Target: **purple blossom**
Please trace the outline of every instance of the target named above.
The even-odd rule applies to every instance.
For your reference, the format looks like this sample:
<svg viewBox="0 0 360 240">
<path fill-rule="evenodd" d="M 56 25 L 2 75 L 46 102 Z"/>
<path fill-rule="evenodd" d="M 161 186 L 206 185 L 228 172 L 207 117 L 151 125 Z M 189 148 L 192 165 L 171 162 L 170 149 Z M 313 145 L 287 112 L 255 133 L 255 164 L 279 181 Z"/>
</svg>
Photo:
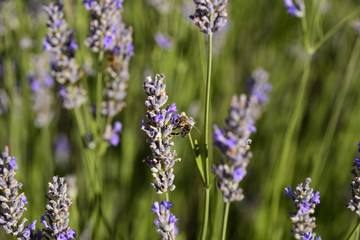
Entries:
<svg viewBox="0 0 360 240">
<path fill-rule="evenodd" d="M 244 169 L 240 167 L 237 168 L 236 167 L 233 173 L 233 176 L 234 180 L 239 181 L 240 181 L 245 177 L 246 173 L 246 171 L 244 171 Z"/>
<path fill-rule="evenodd" d="M 172 206 L 174 205 L 169 202 L 168 202 L 164 199 L 160 204 L 158 201 L 154 201 L 154 206 L 153 204 L 151 212 L 156 213 L 157 217 L 154 221 L 154 223 L 157 227 L 157 231 L 161 236 L 163 240 L 165 240 L 176 239 L 176 235 L 178 231 L 175 224 L 178 220 L 173 213 L 170 212 L 170 208 L 174 207 Z"/>
<path fill-rule="evenodd" d="M 289 15 L 301 18 L 302 17 L 305 15 L 305 8 L 304 1 L 302 0 L 295 0 L 295 5 L 293 1 L 294 0 L 284 0 L 284 4 L 287 9 Z"/>
<path fill-rule="evenodd" d="M 312 232 L 316 226 L 315 222 L 316 218 L 311 216 L 311 214 L 314 214 L 316 205 L 320 203 L 320 196 L 319 192 L 314 193 L 313 189 L 309 187 L 311 180 L 310 178 L 307 178 L 305 184 L 301 183 L 296 187 L 295 191 L 291 192 L 291 187 L 284 188 L 286 192 L 284 196 L 289 195 L 293 203 L 295 211 L 289 212 L 291 221 L 293 223 L 293 227 L 291 233 L 296 239 L 300 239 L 300 237 L 304 236 L 304 233 L 308 234 L 311 233 L 313 238 L 309 239 L 314 239 L 316 234 Z"/>
<path fill-rule="evenodd" d="M 11 170 L 15 170 L 18 169 L 18 166 L 16 162 L 17 162 L 17 159 L 14 157 L 13 156 L 9 164 Z"/>
<path fill-rule="evenodd" d="M 163 49 L 166 50 L 170 49 L 173 45 L 173 43 L 170 37 L 164 35 L 164 34 L 157 32 L 154 36 L 154 38 L 158 46 Z"/>
<path fill-rule="evenodd" d="M 112 40 L 113 42 L 112 37 L 111 35 L 109 36 L 110 35 L 105 35 L 103 40 L 103 44 L 105 48 L 110 48 L 112 45 Z"/>
<path fill-rule="evenodd" d="M 351 171 L 354 177 L 350 184 L 351 188 L 351 198 L 346 207 L 360 216 L 360 146 L 360 141 L 357 146 L 359 147 L 358 149 L 359 155 L 359 156 L 355 156 L 355 159 L 353 165 L 355 167 Z"/>
</svg>

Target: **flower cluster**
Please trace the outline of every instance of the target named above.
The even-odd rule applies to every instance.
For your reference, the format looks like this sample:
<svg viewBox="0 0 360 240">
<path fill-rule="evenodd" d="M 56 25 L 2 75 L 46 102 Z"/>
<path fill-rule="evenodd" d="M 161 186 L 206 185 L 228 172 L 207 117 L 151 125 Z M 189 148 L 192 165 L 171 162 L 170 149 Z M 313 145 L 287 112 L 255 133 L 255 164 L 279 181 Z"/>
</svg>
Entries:
<svg viewBox="0 0 360 240">
<path fill-rule="evenodd" d="M 34 58 L 34 62 L 37 63 L 33 72 L 28 73 L 29 84 L 30 82 L 31 95 L 33 103 L 32 107 L 35 114 L 35 126 L 39 128 L 47 127 L 50 123 L 53 118 L 54 114 L 53 108 L 54 98 L 52 91 L 54 85 L 54 81 L 45 69 L 45 61 L 40 58 Z"/>
<path fill-rule="evenodd" d="M 22 183 L 18 182 L 15 178 L 16 171 L 14 170 L 18 169 L 17 162 L 16 164 L 17 159 L 13 157 L 9 156 L 9 151 L 7 146 L 4 150 L 0 155 L 0 203 L 1 207 L 0 216 L 0 224 L 4 229 L 7 234 L 14 236 L 21 239 L 29 239 L 30 233 L 29 229 L 25 226 L 26 218 L 20 221 L 23 214 L 27 209 L 26 209 L 25 205 L 28 204 L 27 199 L 24 193 L 19 193 L 19 189 L 23 188 L 22 187 Z"/>
<path fill-rule="evenodd" d="M 128 64 L 131 58 L 134 54 L 134 48 L 132 42 L 132 28 L 127 28 L 121 19 L 122 7 L 123 0 L 105 0 L 100 2 L 93 0 L 84 0 L 85 7 L 90 11 L 91 22 L 90 25 L 90 34 L 84 44 L 89 47 L 95 52 L 97 52 L 103 49 L 107 56 L 108 63 L 106 71 L 109 76 L 104 93 L 104 101 L 102 102 L 101 111 L 102 115 L 114 116 L 122 110 L 125 105 L 124 99 L 126 95 L 127 82 L 129 78 Z"/>
<path fill-rule="evenodd" d="M 147 141 L 150 145 L 152 153 L 152 157 L 147 157 L 144 161 L 150 166 L 154 180 L 153 187 L 156 189 L 157 193 L 164 193 L 175 190 L 175 186 L 173 183 L 175 175 L 173 173 L 173 167 L 176 162 L 180 161 L 180 158 L 175 158 L 177 153 L 170 148 L 175 144 L 170 141 L 172 138 L 172 132 L 176 125 L 175 124 L 174 113 L 177 111 L 175 103 L 173 103 L 164 108 L 162 108 L 167 101 L 168 97 L 165 90 L 166 86 L 163 82 L 165 76 L 156 74 L 154 81 L 149 75 L 145 80 L 143 86 L 144 90 L 147 95 L 147 99 L 145 103 L 147 107 L 147 111 L 146 115 L 147 121 L 142 120 L 142 125 L 141 129 L 147 133 L 148 137 Z"/>
<path fill-rule="evenodd" d="M 54 175 L 53 179 L 53 183 L 49 183 L 49 190 L 46 196 L 48 200 L 48 204 L 46 206 L 46 214 L 41 217 L 41 221 L 44 226 L 43 233 L 44 236 L 50 239 L 61 239 L 65 240 L 70 239 L 74 239 L 76 234 L 74 230 L 69 227 L 69 208 L 71 201 L 67 196 L 67 185 L 64 178 L 60 178 L 58 182 L 58 177 Z"/>
<path fill-rule="evenodd" d="M 51 3 L 44 8 L 48 15 L 49 19 L 47 23 L 48 32 L 45 36 L 45 40 L 43 41 L 44 49 L 52 53 L 51 68 L 52 69 L 51 73 L 52 77 L 62 85 L 62 90 L 60 91 L 60 95 L 63 99 L 65 108 L 70 109 L 78 107 L 86 101 L 86 92 L 79 86 L 78 81 L 80 76 L 79 73 L 78 66 L 75 61 L 75 51 L 77 50 L 78 46 L 74 39 L 74 34 L 73 30 L 67 28 L 67 24 L 64 18 L 63 5 L 61 1 L 57 1 L 56 3 Z"/>
<path fill-rule="evenodd" d="M 161 202 L 155 201 L 153 206 L 152 207 L 152 212 L 157 214 L 157 218 L 154 222 L 158 229 L 157 230 L 158 234 L 161 235 L 161 239 L 164 240 L 175 240 L 178 230 L 175 224 L 178 220 L 175 216 L 175 215 L 170 212 L 170 208 L 174 205 L 170 203 L 172 202 L 167 202 L 165 199 Z"/>
<path fill-rule="evenodd" d="M 353 174 L 354 178 L 351 183 L 351 191 L 352 197 L 346 207 L 360 216 L 360 141 L 358 145 L 359 146 L 358 153 L 359 151 L 359 156 L 356 156 L 353 164 L 354 168 L 351 172 Z"/>
<path fill-rule="evenodd" d="M 284 4 L 287 9 L 289 15 L 294 16 L 300 18 L 304 17 L 305 15 L 305 7 L 304 0 L 289 0 L 284 0 Z M 293 1 L 294 1 L 296 2 L 294 3 Z"/>
<path fill-rule="evenodd" d="M 228 0 L 193 0 L 197 7 L 194 14 L 189 16 L 192 21 L 193 19 L 194 24 L 199 27 L 202 32 L 209 34 L 215 32 L 219 30 L 226 24 L 227 20 L 227 12 L 226 7 Z"/>
<path fill-rule="evenodd" d="M 103 140 L 107 142 L 113 146 L 117 146 L 119 144 L 120 140 L 119 134 L 120 134 L 122 130 L 122 126 L 121 122 L 116 121 L 113 128 L 111 125 L 107 125 L 106 129 L 103 135 Z"/>
<path fill-rule="evenodd" d="M 305 233 L 301 236 L 303 240 L 321 240 L 321 239 L 320 235 L 319 237 L 316 237 L 316 234 L 314 234 L 311 232 L 307 233 Z"/>
<path fill-rule="evenodd" d="M 313 189 L 309 187 L 309 183 L 311 182 L 311 178 L 307 178 L 305 184 L 302 183 L 297 186 L 294 192 L 291 191 L 291 187 L 289 186 L 285 188 L 286 192 L 284 196 L 288 195 L 291 199 L 293 203 L 295 210 L 290 212 L 290 218 L 293 224 L 293 227 L 291 232 L 295 239 L 301 239 L 301 237 L 304 239 L 314 239 L 316 235 L 313 230 L 316 226 L 315 222 L 316 218 L 309 215 L 314 214 L 316 205 L 320 203 L 320 196 L 319 192 L 314 193 Z M 316 240 L 320 240 L 321 238 L 317 236 Z"/>
<path fill-rule="evenodd" d="M 253 154 L 249 151 L 251 141 L 249 137 L 256 129 L 254 125 L 256 120 L 260 116 L 262 105 L 267 102 L 263 100 L 268 99 L 267 95 L 270 91 L 271 88 L 267 81 L 269 76 L 263 72 L 260 76 L 257 69 L 252 75 L 254 82 L 250 91 L 251 93 L 249 99 L 244 93 L 238 97 L 233 95 L 230 108 L 228 111 L 228 117 L 225 121 L 226 125 L 225 129 L 221 129 L 216 125 L 214 125 L 214 143 L 225 157 L 227 161 L 221 160 L 219 166 L 212 166 L 212 170 L 217 176 L 217 185 L 223 195 L 223 201 L 228 202 L 243 200 L 243 191 L 239 184 L 240 182 L 246 174 L 246 168 L 252 155 Z"/>
</svg>

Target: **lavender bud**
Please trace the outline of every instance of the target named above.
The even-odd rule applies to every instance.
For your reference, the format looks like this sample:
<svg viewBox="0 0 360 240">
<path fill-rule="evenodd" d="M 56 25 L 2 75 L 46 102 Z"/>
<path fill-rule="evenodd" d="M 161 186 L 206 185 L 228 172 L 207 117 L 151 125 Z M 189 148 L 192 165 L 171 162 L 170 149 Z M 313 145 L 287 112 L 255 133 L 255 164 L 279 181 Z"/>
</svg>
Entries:
<svg viewBox="0 0 360 240">
<path fill-rule="evenodd" d="M 293 203 L 295 211 L 289 212 L 290 217 L 293 227 L 291 233 L 295 239 L 301 239 L 301 237 L 304 239 L 315 239 L 316 234 L 312 232 L 316 226 L 315 222 L 316 218 L 309 215 L 314 214 L 316 205 L 320 203 L 320 196 L 319 192 L 314 193 L 313 189 L 308 186 L 311 181 L 308 177 L 305 184 L 302 183 L 297 186 L 293 193 L 289 185 L 285 190 L 287 192 L 283 196 L 289 196 Z M 318 237 L 315 240 L 322 239 Z"/>
<path fill-rule="evenodd" d="M 44 59 L 39 58 L 35 57 L 32 61 L 37 63 L 33 72 L 28 72 L 28 78 L 30 86 L 31 92 L 31 96 L 33 103 L 32 107 L 35 114 L 35 127 L 39 128 L 43 128 L 48 126 L 51 122 L 53 118 L 54 114 L 53 108 L 54 102 L 54 98 L 52 90 L 54 83 L 53 79 L 49 75 L 46 70 L 45 63 Z"/>
<path fill-rule="evenodd" d="M 152 152 L 152 156 L 148 157 L 144 160 L 149 166 L 153 173 L 154 181 L 153 186 L 159 194 L 175 190 L 175 186 L 173 183 L 175 175 L 173 173 L 173 167 L 175 163 L 180 161 L 180 158 L 175 158 L 177 152 L 170 149 L 174 144 L 171 140 L 173 135 L 171 133 L 175 126 L 173 122 L 174 113 L 177 111 L 176 106 L 174 103 L 164 108 L 162 108 L 167 101 L 168 97 L 165 90 L 166 86 L 163 83 L 164 75 L 160 75 L 156 74 L 154 81 L 149 75 L 145 80 L 143 86 L 144 90 L 147 95 L 147 99 L 145 103 L 147 107 L 146 122 L 143 119 L 141 128 L 149 137 L 147 141 L 150 145 L 150 148 Z"/>
<path fill-rule="evenodd" d="M 266 103 L 268 98 L 267 95 L 271 89 L 271 85 L 267 85 L 267 75 L 262 71 L 255 71 L 256 74 L 253 74 L 257 80 L 253 83 L 250 99 L 244 93 L 238 97 L 237 96 L 233 96 L 228 113 L 228 118 L 225 119 L 226 127 L 221 129 L 216 125 L 214 125 L 214 145 L 218 147 L 220 151 L 225 157 L 227 162 L 220 160 L 220 166 L 212 166 L 212 170 L 216 175 L 217 185 L 223 195 L 223 200 L 226 202 L 239 201 L 243 199 L 243 191 L 239 185 L 240 182 L 246 174 L 246 168 L 253 154 L 249 151 L 251 142 L 250 135 L 257 130 L 254 125 L 256 120 L 259 118 L 261 111 L 262 105 Z M 267 86 L 265 91 L 263 86 Z"/>
<path fill-rule="evenodd" d="M 173 47 L 173 43 L 171 38 L 170 37 L 158 32 L 158 33 L 155 34 L 154 38 L 156 42 L 159 47 L 165 50 L 168 50 L 172 48 Z"/>
<path fill-rule="evenodd" d="M 353 164 L 354 168 L 351 172 L 352 173 L 354 178 L 351 183 L 351 191 L 352 197 L 346 207 L 360 216 L 360 141 L 358 145 L 359 146 L 358 153 L 359 151 L 359 156 L 356 156 Z"/>
<path fill-rule="evenodd" d="M 103 140 L 107 142 L 113 146 L 117 146 L 119 144 L 120 140 L 119 134 L 121 133 L 122 129 L 122 124 L 118 121 L 114 123 L 114 127 L 110 126 L 112 125 L 107 125 L 106 129 L 103 135 Z"/>
<path fill-rule="evenodd" d="M 198 27 L 199 27 L 201 31 L 207 34 L 213 33 L 219 30 L 226 24 L 227 20 L 227 12 L 226 7 L 228 0 L 193 0 L 197 7 L 194 14 L 189 17 L 194 23 Z"/>
<path fill-rule="evenodd" d="M 30 239 L 30 234 L 25 226 L 26 218 L 21 220 L 23 213 L 27 210 L 25 206 L 28 202 L 24 193 L 19 193 L 19 188 L 21 190 L 22 184 L 15 179 L 15 170 L 19 168 L 16 163 L 16 158 L 9 156 L 9 151 L 7 145 L 4 150 L 0 155 L 0 203 L 1 207 L 0 214 L 0 224 L 4 229 L 7 234 L 14 236 L 20 239 Z"/>
<path fill-rule="evenodd" d="M 48 200 L 48 204 L 46 206 L 46 215 L 41 217 L 41 221 L 44 226 L 43 233 L 46 238 L 55 239 L 74 239 L 76 234 L 74 230 L 73 230 L 68 226 L 69 222 L 69 207 L 71 204 L 71 200 L 67 196 L 67 185 L 64 178 L 60 178 L 58 182 L 58 177 L 54 175 L 53 179 L 53 183 L 49 183 L 49 190 L 46 196 Z"/>
<path fill-rule="evenodd" d="M 157 219 L 153 222 L 157 227 L 157 231 L 159 235 L 160 235 L 162 240 L 175 240 L 178 230 L 175 224 L 178 220 L 175 216 L 175 215 L 170 212 L 170 208 L 174 205 L 170 203 L 172 202 L 166 202 L 165 198 L 162 202 L 154 201 L 154 204 L 151 211 L 157 215 Z"/>
<path fill-rule="evenodd" d="M 284 4 L 287 9 L 289 15 L 296 17 L 301 18 L 305 16 L 305 7 L 304 0 L 289 0 L 284 0 Z M 294 3 L 293 1 L 294 1 L 296 2 Z"/>
<path fill-rule="evenodd" d="M 104 101 L 102 102 L 101 111 L 102 115 L 113 117 L 123 109 L 125 105 L 124 99 L 126 95 L 127 82 L 129 78 L 128 64 L 131 58 L 134 54 L 134 48 L 132 42 L 132 28 L 126 28 L 125 24 L 122 21 L 122 0 L 105 0 L 101 2 L 91 0 L 93 1 L 84 1 L 85 6 L 90 12 L 91 21 L 90 26 L 90 34 L 84 44 L 89 47 L 95 52 L 97 52 L 101 49 L 105 50 L 108 64 L 106 71 L 109 76 L 109 79 L 106 83 L 104 93 Z"/>
<path fill-rule="evenodd" d="M 351 24 L 352 28 L 354 29 L 356 34 L 359 35 L 360 35 L 360 20 L 354 20 L 356 21 L 352 21 Z"/>
<path fill-rule="evenodd" d="M 53 58 L 51 61 L 51 75 L 56 81 L 63 85 L 61 89 L 64 89 L 60 94 L 64 102 L 64 107 L 68 109 L 77 108 L 86 101 L 86 92 L 78 85 L 79 73 L 78 66 L 75 61 L 75 51 L 77 50 L 78 46 L 74 39 L 74 34 L 73 30 L 67 28 L 67 24 L 64 18 L 63 5 L 61 1 L 57 1 L 55 4 L 51 3 L 44 8 L 48 15 L 48 23 L 47 21 L 48 32 L 45 36 L 45 40 L 43 42 L 44 50 L 49 51 L 53 54 Z"/>
</svg>

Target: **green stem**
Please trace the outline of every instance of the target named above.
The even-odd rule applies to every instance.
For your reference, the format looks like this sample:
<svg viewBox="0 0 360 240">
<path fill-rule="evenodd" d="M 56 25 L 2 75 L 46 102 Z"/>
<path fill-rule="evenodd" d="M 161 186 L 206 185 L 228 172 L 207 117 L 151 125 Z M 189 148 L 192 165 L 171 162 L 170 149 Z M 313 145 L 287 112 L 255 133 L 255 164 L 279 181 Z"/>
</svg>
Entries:
<svg viewBox="0 0 360 240">
<path fill-rule="evenodd" d="M 331 29 L 311 48 L 311 53 L 313 53 L 317 51 L 322 45 L 325 42 L 331 37 L 338 31 L 339 31 L 341 27 L 358 14 L 360 10 L 360 8 L 356 8 L 356 9 L 346 16 L 341 20 Z"/>
<path fill-rule="evenodd" d="M 325 165 L 328 153 L 328 149 L 330 146 L 334 136 L 336 128 L 336 126 L 338 123 L 342 109 L 344 105 L 345 99 L 352 82 L 354 79 L 355 70 L 357 69 L 357 64 L 359 59 L 360 45 L 360 39 L 358 36 L 354 44 L 346 71 L 344 79 L 342 86 L 339 91 L 339 93 L 336 98 L 334 102 L 335 105 L 333 109 L 334 109 L 333 114 L 332 114 L 324 136 L 322 140 L 321 145 L 316 157 L 316 161 L 314 161 L 314 166 L 312 172 L 313 180 L 314 184 L 317 184 L 322 175 Z"/>
<path fill-rule="evenodd" d="M 230 202 L 226 202 L 224 208 L 223 222 L 222 229 L 222 238 L 220 239 L 225 240 L 226 238 L 226 234 L 227 226 L 229 211 L 230 206 Z"/>
<path fill-rule="evenodd" d="M 205 161 L 205 179 L 206 183 L 205 188 L 205 200 L 203 223 L 201 238 L 203 240 L 207 239 L 206 238 L 207 229 L 209 216 L 210 196 L 210 187 L 209 174 L 210 176 L 209 167 L 209 120 L 210 102 L 211 80 L 212 57 L 212 46 L 213 34 L 209 32 L 208 37 L 208 54 L 207 71 L 207 75 L 205 103 L 204 129 Z M 211 14 L 210 21 L 212 21 L 212 16 Z"/>
<path fill-rule="evenodd" d="M 355 239 L 359 239 L 359 229 L 358 229 L 360 226 L 360 222 L 358 217 L 358 222 L 355 226 L 351 232 L 347 237 L 346 240 L 350 240 L 351 238 L 355 233 L 356 230 L 357 236 Z"/>
<path fill-rule="evenodd" d="M 100 131 L 100 122 L 101 115 L 100 117 L 101 112 L 102 92 L 102 82 L 103 72 L 102 65 L 104 57 L 104 51 L 102 48 L 99 53 L 98 60 L 97 82 L 96 87 L 96 126 L 98 131 Z M 97 144 L 99 143 L 99 137 L 100 132 L 98 132 L 94 134 L 96 134 Z"/>
<path fill-rule="evenodd" d="M 303 39 L 304 45 L 307 52 L 311 55 L 312 53 L 312 48 L 310 46 L 310 41 L 308 32 L 308 28 L 306 18 L 306 14 L 305 16 L 301 18 L 301 24 Z"/>
<path fill-rule="evenodd" d="M 206 236 L 208 224 L 209 216 L 210 197 L 210 188 L 207 188 L 206 186 L 205 191 L 204 207 L 203 220 L 202 233 L 201 238 L 202 240 L 206 240 L 207 239 Z"/>
<path fill-rule="evenodd" d="M 284 145 L 280 160 L 279 168 L 281 173 L 287 172 L 287 174 L 276 174 L 271 207 L 271 212 L 273 227 L 276 226 L 276 222 L 278 218 L 280 197 L 281 194 L 279 194 L 281 186 L 284 186 L 284 178 L 291 176 L 294 162 L 290 159 L 290 155 L 294 141 L 294 136 L 296 133 L 303 114 L 305 104 L 304 104 L 306 89 L 308 83 L 311 64 L 311 56 L 305 61 L 304 69 L 298 94 L 296 100 L 295 110 L 294 111 L 289 122 L 289 125 L 286 131 L 284 139 Z M 270 231 L 274 230 L 271 227 Z"/>
<path fill-rule="evenodd" d="M 169 198 L 169 192 L 166 192 L 165 197 L 166 195 L 166 201 L 169 202 L 170 201 Z"/>
</svg>

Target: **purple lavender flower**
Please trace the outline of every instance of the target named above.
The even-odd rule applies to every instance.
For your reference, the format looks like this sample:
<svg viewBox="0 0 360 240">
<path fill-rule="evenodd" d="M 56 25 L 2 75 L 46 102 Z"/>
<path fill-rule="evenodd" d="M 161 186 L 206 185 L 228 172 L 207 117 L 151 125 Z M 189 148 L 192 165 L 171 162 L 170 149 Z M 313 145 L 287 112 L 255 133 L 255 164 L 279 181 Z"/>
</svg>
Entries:
<svg viewBox="0 0 360 240">
<path fill-rule="evenodd" d="M 157 214 L 157 218 L 154 222 L 154 223 L 157 227 L 157 231 L 160 236 L 161 234 L 161 239 L 166 240 L 175 240 L 176 238 L 177 230 L 176 225 L 175 225 L 178 220 L 175 216 L 175 215 L 170 212 L 170 208 L 174 206 L 172 204 L 164 199 L 160 204 L 158 201 L 154 201 L 154 205 L 152 207 L 152 212 Z"/>
<path fill-rule="evenodd" d="M 114 123 L 114 127 L 110 126 L 112 125 L 107 125 L 105 132 L 103 136 L 103 140 L 109 143 L 113 146 L 117 146 L 119 144 L 120 140 L 119 134 L 121 133 L 122 129 L 122 124 L 118 121 Z"/>
<path fill-rule="evenodd" d="M 58 182 L 58 177 L 54 175 L 53 179 L 53 183 L 49 183 L 49 190 L 47 195 L 48 203 L 46 207 L 46 215 L 41 217 L 41 221 L 44 225 L 43 234 L 46 239 L 66 239 L 66 240 L 75 238 L 75 232 L 69 226 L 69 207 L 71 204 L 71 200 L 67 196 L 67 185 L 64 178 L 60 178 Z"/>
<path fill-rule="evenodd" d="M 287 9 L 289 15 L 294 16 L 300 18 L 304 17 L 305 13 L 305 5 L 303 0 L 289 0 L 284 0 L 284 4 Z M 294 1 L 296 2 L 294 3 L 293 1 Z"/>
<path fill-rule="evenodd" d="M 293 193 L 289 185 L 285 190 L 286 192 L 284 196 L 288 195 L 291 199 L 293 203 L 295 211 L 289 212 L 291 221 L 293 223 L 293 227 L 291 233 L 295 239 L 300 239 L 301 237 L 304 239 L 315 239 L 316 234 L 312 231 L 316 226 L 315 222 L 316 218 L 309 215 L 314 214 L 316 205 L 320 203 L 320 196 L 319 192 L 314 193 L 313 189 L 308 186 L 311 181 L 308 177 L 305 184 L 302 183 L 297 186 Z M 316 240 L 321 239 L 319 236 Z"/>
<path fill-rule="evenodd" d="M 126 28 L 125 24 L 123 23 L 121 14 L 123 9 L 122 0 L 105 0 L 101 2 L 93 1 L 90 5 L 88 1 L 84 2 L 85 6 L 90 12 L 91 21 L 90 26 L 90 34 L 85 41 L 85 45 L 91 48 L 93 52 L 97 52 L 101 49 L 105 50 L 105 54 L 107 55 L 108 65 L 106 69 L 109 79 L 105 84 L 104 95 L 104 99 L 101 106 L 101 114 L 113 117 L 123 109 L 125 105 L 124 99 L 126 95 L 127 82 L 129 78 L 128 64 L 131 58 L 134 54 L 134 47 L 132 43 L 132 28 Z"/>
<path fill-rule="evenodd" d="M 175 144 L 171 140 L 173 135 L 172 134 L 173 129 L 175 126 L 173 119 L 176 110 L 176 106 L 174 103 L 164 108 L 162 107 L 167 103 L 168 97 L 165 90 L 166 86 L 163 82 L 165 76 L 156 74 L 154 81 L 149 75 L 145 80 L 143 86 L 144 90 L 147 95 L 147 99 L 145 103 L 147 107 L 146 120 L 146 124 L 143 119 L 141 129 L 146 132 L 149 138 L 147 141 L 150 145 L 152 153 L 151 157 L 148 156 L 144 161 L 150 166 L 154 180 L 153 186 L 159 194 L 175 190 L 175 186 L 173 183 L 175 175 L 173 173 L 173 167 L 175 163 L 180 161 L 180 158 L 175 158 L 176 152 L 170 148 Z"/>
<path fill-rule="evenodd" d="M 268 82 L 269 76 L 269 74 L 265 70 L 261 68 L 257 68 L 252 72 L 251 76 L 247 80 L 248 88 L 248 92 L 249 92 L 251 96 L 255 96 L 257 99 L 259 103 L 266 103 L 270 100 L 268 96 L 272 89 L 272 85 Z"/>
<path fill-rule="evenodd" d="M 209 34 L 215 32 L 219 30 L 226 24 L 227 20 L 227 12 L 226 7 L 228 0 L 193 0 L 197 7 L 194 14 L 189 17 L 194 23 L 198 27 L 199 27 L 202 32 Z"/>
<path fill-rule="evenodd" d="M 9 156 L 9 151 L 7 146 L 4 150 L 0 155 L 0 220 L 0 224 L 4 229 L 6 233 L 15 237 L 22 239 L 30 239 L 30 233 L 27 226 L 25 226 L 26 218 L 21 219 L 23 214 L 26 210 L 25 204 L 29 204 L 27 203 L 25 194 L 23 192 L 19 194 L 18 192 L 22 187 L 22 183 L 18 182 L 15 178 L 15 170 L 19 168 L 16 163 L 16 158 Z M 31 227 L 32 227 L 34 223 L 30 223 Z"/>
<path fill-rule="evenodd" d="M 156 42 L 159 47 L 165 50 L 169 50 L 171 47 L 172 49 L 173 43 L 170 37 L 158 32 L 158 33 L 155 34 L 154 38 Z"/>
<path fill-rule="evenodd" d="M 351 191 L 352 197 L 346 207 L 360 216 L 360 141 L 358 145 L 359 146 L 358 153 L 359 151 L 359 156 L 355 156 L 355 159 L 353 164 L 354 168 L 351 172 L 352 173 L 354 178 L 351 183 Z"/>
<path fill-rule="evenodd" d="M 253 85 L 253 89 L 259 89 L 256 91 L 252 91 L 249 99 L 244 93 L 238 97 L 234 96 L 231 102 L 231 106 L 228 112 L 228 117 L 225 121 L 226 125 L 225 129 L 221 129 L 216 125 L 214 125 L 214 145 L 218 147 L 220 151 L 225 157 L 227 162 L 220 160 L 220 166 L 212 166 L 212 170 L 217 176 L 217 185 L 223 195 L 223 200 L 226 202 L 239 201 L 243 199 L 243 191 L 239 185 L 240 181 L 246 176 L 246 168 L 252 155 L 253 154 L 249 151 L 251 142 L 250 137 L 251 133 L 256 131 L 254 124 L 256 119 L 258 119 L 260 115 L 262 105 L 267 101 L 261 101 L 258 96 L 261 94 L 263 98 L 270 92 L 267 91 L 262 92 L 263 88 L 261 86 L 267 83 L 267 78 L 263 78 L 264 81 L 258 81 Z"/>
<path fill-rule="evenodd" d="M 352 20 L 351 25 L 357 35 L 360 35 L 360 20 L 358 19 L 358 20 L 353 21 Z"/>
<path fill-rule="evenodd" d="M 86 101 L 86 93 L 79 85 L 78 80 L 80 76 L 79 73 L 78 66 L 75 61 L 75 52 L 78 46 L 74 39 L 74 34 L 73 30 L 67 28 L 67 24 L 64 18 L 63 5 L 61 1 L 57 1 L 56 3 L 51 3 L 44 8 L 48 15 L 49 19 L 47 23 L 48 31 L 43 42 L 44 50 L 49 51 L 53 54 L 53 58 L 51 61 L 51 74 L 54 79 L 62 85 L 62 92 L 60 92 L 60 96 L 62 96 L 64 103 L 64 107 L 68 109 L 77 108 Z"/>
<path fill-rule="evenodd" d="M 52 90 L 54 85 L 54 81 L 45 69 L 47 69 L 44 58 L 34 57 L 33 62 L 35 62 L 34 71 L 28 73 L 28 78 L 30 85 L 31 92 L 31 96 L 33 103 L 32 108 L 35 114 L 35 127 L 39 128 L 43 128 L 48 126 L 51 122 L 53 118 L 54 114 L 54 96 Z"/>
<path fill-rule="evenodd" d="M 308 232 L 310 233 L 305 233 L 301 236 L 303 240 L 321 240 L 321 237 L 320 236 L 315 238 L 315 234 L 314 236 L 312 232 Z"/>
</svg>

